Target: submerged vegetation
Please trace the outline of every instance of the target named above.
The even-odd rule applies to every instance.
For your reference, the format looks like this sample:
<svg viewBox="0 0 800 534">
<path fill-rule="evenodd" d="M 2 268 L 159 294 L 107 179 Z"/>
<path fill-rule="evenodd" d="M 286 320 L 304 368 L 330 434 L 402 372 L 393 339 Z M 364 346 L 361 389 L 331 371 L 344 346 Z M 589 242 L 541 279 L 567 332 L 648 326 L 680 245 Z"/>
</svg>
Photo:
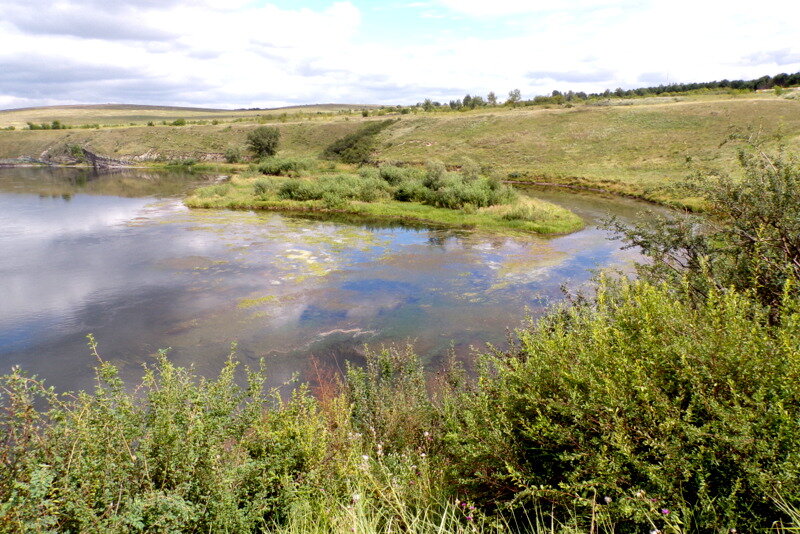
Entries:
<svg viewBox="0 0 800 534">
<path fill-rule="evenodd" d="M 654 532 L 673 533 L 795 531 L 800 527 L 800 295 L 797 291 L 799 189 L 800 171 L 793 160 L 757 151 L 741 155 L 745 179 L 714 178 L 705 185 L 713 219 L 695 221 L 688 229 L 670 221 L 619 230 L 651 258 L 637 281 L 599 277 L 594 296 L 575 296 L 544 318 L 517 331 L 510 350 L 478 355 L 474 373 L 452 359 L 434 376 L 427 374 L 412 348 L 368 352 L 366 365 L 338 374 L 318 366 L 315 384 L 264 391 L 265 368 L 251 370 L 240 381 L 232 358 L 215 381 L 199 378 L 160 355 L 138 388 L 129 392 L 110 363 L 99 363 L 95 392 L 60 395 L 18 369 L 0 379 L 0 531 L 403 532 Z M 491 190 L 482 177 L 453 176 L 434 163 L 428 169 L 366 168 L 358 175 L 313 181 L 300 177 L 257 177 L 207 190 L 208 198 L 231 195 L 240 188 L 284 202 L 325 202 L 325 194 L 353 203 L 367 195 L 393 195 L 409 179 L 435 194 L 453 180 L 479 191 Z"/>
<path fill-rule="evenodd" d="M 440 161 L 429 162 L 425 169 L 387 165 L 376 167 L 363 166 L 356 172 L 339 172 L 322 169 L 314 160 L 286 158 L 269 158 L 261 161 L 255 168 L 264 177 L 252 172 L 235 178 L 228 183 L 199 189 L 185 201 L 188 206 L 198 208 L 260 209 L 290 211 L 332 212 L 385 219 L 425 222 L 450 226 L 547 233 L 565 233 L 582 227 L 581 219 L 564 208 L 522 195 L 495 179 L 481 175 L 474 162 L 467 162 L 461 172 L 449 172 Z"/>
</svg>

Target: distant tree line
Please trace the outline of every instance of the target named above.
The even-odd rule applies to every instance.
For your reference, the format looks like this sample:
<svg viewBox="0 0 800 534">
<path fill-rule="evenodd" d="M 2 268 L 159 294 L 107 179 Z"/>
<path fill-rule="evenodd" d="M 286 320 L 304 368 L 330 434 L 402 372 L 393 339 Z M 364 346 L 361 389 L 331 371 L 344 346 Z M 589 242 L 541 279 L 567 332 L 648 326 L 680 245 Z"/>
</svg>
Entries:
<svg viewBox="0 0 800 534">
<path fill-rule="evenodd" d="M 549 95 L 540 95 L 528 100 L 523 100 L 519 88 L 510 91 L 504 105 L 508 106 L 527 105 L 562 104 L 574 101 L 609 98 L 625 98 L 682 93 L 703 90 L 721 90 L 750 91 L 800 86 L 800 72 L 791 74 L 783 73 L 773 76 L 765 76 L 749 80 L 726 80 L 692 83 L 676 83 L 630 89 L 618 88 L 614 90 L 607 89 L 602 92 L 592 93 L 569 91 L 563 92 L 556 90 Z M 466 110 L 499 105 L 497 95 L 491 91 L 486 98 L 468 94 L 461 99 L 451 100 L 446 103 L 426 99 L 415 106 L 425 111 Z"/>
</svg>

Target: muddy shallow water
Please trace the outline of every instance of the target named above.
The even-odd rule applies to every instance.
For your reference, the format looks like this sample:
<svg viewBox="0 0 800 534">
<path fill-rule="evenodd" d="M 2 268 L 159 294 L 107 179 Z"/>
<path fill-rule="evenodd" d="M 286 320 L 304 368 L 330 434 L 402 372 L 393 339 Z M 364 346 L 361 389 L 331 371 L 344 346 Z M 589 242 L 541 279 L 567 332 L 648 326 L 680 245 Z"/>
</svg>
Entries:
<svg viewBox="0 0 800 534">
<path fill-rule="evenodd" d="M 518 327 L 526 312 L 536 315 L 562 296 L 561 285 L 577 289 L 591 277 L 590 269 L 609 267 L 628 269 L 638 254 L 623 249 L 595 224 L 610 213 L 629 221 L 647 206 L 636 202 L 556 192 L 529 193 L 571 208 L 588 222 L 585 229 L 570 235 L 551 238 L 508 238 L 461 231 L 325 221 L 268 213 L 187 210 L 178 199 L 182 191 L 206 179 L 189 175 L 130 172 L 100 177 L 74 170 L 0 169 L 0 374 L 19 364 L 60 389 L 90 388 L 94 362 L 86 345 L 86 334 L 95 334 L 102 357 L 121 366 L 125 379 L 136 380 L 154 352 L 167 347 L 174 362 L 193 365 L 202 374 L 216 373 L 236 341 L 239 358 L 246 362 L 267 361 L 271 383 L 281 383 L 296 373 L 306 377 L 312 356 L 333 367 L 362 357 L 364 345 L 411 344 L 433 366 L 451 349 L 469 361 L 472 347 L 505 346 L 508 328 Z"/>
</svg>

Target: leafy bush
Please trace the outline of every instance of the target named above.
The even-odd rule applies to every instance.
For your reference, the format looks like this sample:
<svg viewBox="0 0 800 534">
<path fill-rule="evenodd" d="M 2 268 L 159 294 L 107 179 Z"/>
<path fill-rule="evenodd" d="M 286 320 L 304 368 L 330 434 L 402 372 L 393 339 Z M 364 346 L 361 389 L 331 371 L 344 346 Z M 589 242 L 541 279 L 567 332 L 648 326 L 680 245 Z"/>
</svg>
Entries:
<svg viewBox="0 0 800 534">
<path fill-rule="evenodd" d="M 756 146 L 752 151 L 740 152 L 739 159 L 745 175 L 741 178 L 717 175 L 703 176 L 686 186 L 698 196 L 706 199 L 709 216 L 688 215 L 673 218 L 653 217 L 646 224 L 630 227 L 612 221 L 609 226 L 620 232 L 629 245 L 639 247 L 654 261 L 640 267 L 640 274 L 656 281 L 666 281 L 677 286 L 684 276 L 688 276 L 688 284 L 693 295 L 705 295 L 712 287 L 719 289 L 731 287 L 754 292 L 759 301 L 774 310 L 778 309 L 788 288 L 797 292 L 797 285 L 786 286 L 788 280 L 800 280 L 800 168 L 797 161 L 782 154 L 769 155 Z"/>
<path fill-rule="evenodd" d="M 296 175 L 300 172 L 311 168 L 312 164 L 309 160 L 293 158 L 275 158 L 274 157 L 260 161 L 257 168 L 262 174 L 280 176 L 289 176 Z"/>
<path fill-rule="evenodd" d="M 280 138 L 280 132 L 277 127 L 264 126 L 256 128 L 247 135 L 248 148 L 259 158 L 274 156 L 278 149 Z"/>
<path fill-rule="evenodd" d="M 16 370 L 2 379 L 3 401 L 10 411 L 3 414 L 0 471 L 0 527 L 3 531 L 224 531 L 247 532 L 262 529 L 286 516 L 292 494 L 315 477 L 326 447 L 325 424 L 314 401 L 301 387 L 285 402 L 276 391 L 264 395 L 262 372 L 249 372 L 246 388 L 236 386 L 234 363 L 228 362 L 217 380 L 199 380 L 184 369 L 174 367 L 162 353 L 155 367 L 148 370 L 139 395 L 127 392 L 114 367 L 103 362 L 98 369 L 96 392 L 61 398 Z M 47 414 L 37 412 L 34 405 L 44 403 L 50 405 Z"/>
<path fill-rule="evenodd" d="M 241 149 L 237 147 L 230 147 L 226 149 L 224 155 L 226 163 L 237 163 L 241 162 L 243 157 Z"/>
<path fill-rule="evenodd" d="M 426 163 L 425 167 L 426 173 L 423 183 L 427 188 L 435 191 L 436 190 L 443 186 L 445 176 L 447 172 L 445 164 L 438 160 L 431 160 Z"/>
<path fill-rule="evenodd" d="M 347 200 L 354 200 L 368 202 L 389 198 L 391 193 L 387 184 L 378 178 L 365 178 L 353 175 L 336 175 L 322 177 L 317 180 L 295 179 L 288 180 L 280 188 L 277 195 L 281 198 L 301 201 L 314 200 L 321 200 L 326 198 L 330 201 L 334 197 Z"/>
<path fill-rule="evenodd" d="M 598 509 L 622 532 L 681 525 L 681 531 L 756 531 L 783 516 L 773 499 L 778 491 L 796 505 L 800 497 L 800 301 L 785 300 L 778 327 L 770 325 L 768 310 L 738 292 L 711 292 L 705 300 L 692 305 L 665 286 L 657 287 L 644 282 L 605 283 L 599 287 L 596 302 L 573 305 L 519 332 L 519 344 L 506 355 L 484 357 L 478 388 L 451 401 L 447 435 L 453 479 L 463 481 L 463 490 L 482 502 L 554 502 L 563 518 L 576 510 L 585 518 L 584 529 Z"/>
<path fill-rule="evenodd" d="M 386 121 L 372 122 L 365 126 L 360 130 L 335 141 L 324 150 L 323 157 L 341 161 L 345 163 L 358 164 L 367 162 L 375 146 L 375 137 L 383 130 L 393 124 L 396 120 L 384 120 Z"/>
</svg>

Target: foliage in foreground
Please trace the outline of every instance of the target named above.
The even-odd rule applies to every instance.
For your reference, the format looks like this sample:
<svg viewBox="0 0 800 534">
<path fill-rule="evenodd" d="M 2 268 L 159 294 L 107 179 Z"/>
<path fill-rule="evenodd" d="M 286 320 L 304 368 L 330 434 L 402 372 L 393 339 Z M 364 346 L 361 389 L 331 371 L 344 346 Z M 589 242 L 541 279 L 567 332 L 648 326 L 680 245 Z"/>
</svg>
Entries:
<svg viewBox="0 0 800 534">
<path fill-rule="evenodd" d="M 750 531 L 790 520 L 787 513 L 800 505 L 800 301 L 787 297 L 773 325 L 765 308 L 739 292 L 712 293 L 700 306 L 684 302 L 667 287 L 641 282 L 603 282 L 595 303 L 576 304 L 518 332 L 519 342 L 509 353 L 482 356 L 477 380 L 469 380 L 455 363 L 429 385 L 419 359 L 409 352 L 389 351 L 369 355 L 367 367 L 349 369 L 339 390 L 329 388 L 315 397 L 301 386 L 287 399 L 262 391 L 261 372 L 250 373 L 246 388 L 236 386 L 234 364 L 229 362 L 217 380 L 201 380 L 161 356 L 135 394 L 126 391 L 111 364 L 100 364 L 96 392 L 58 396 L 17 370 L 2 379 L 3 439 L 0 449 L 0 524 L 5 531 L 250 531 L 254 530 L 385 531 L 391 528 L 422 532 L 444 524 L 449 531 L 493 530 L 503 525 L 525 530 L 553 523 L 555 531 L 603 527 L 620 533 L 656 529 L 668 532 Z"/>
<path fill-rule="evenodd" d="M 795 158 L 782 153 L 767 154 L 756 144 L 751 150 L 739 152 L 739 160 L 745 176 L 741 179 L 719 174 L 702 176 L 688 185 L 695 190 L 697 196 L 706 199 L 707 213 L 703 217 L 689 214 L 679 217 L 651 217 L 647 223 L 632 228 L 616 223 L 611 224 L 630 245 L 639 247 L 654 261 L 639 267 L 640 274 L 651 280 L 667 282 L 676 287 L 685 279 L 688 296 L 706 296 L 712 288 L 718 290 L 731 287 L 750 292 L 762 304 L 774 310 L 779 308 L 787 291 L 797 294 L 797 285 L 791 282 L 800 279 L 800 165 Z"/>
</svg>

